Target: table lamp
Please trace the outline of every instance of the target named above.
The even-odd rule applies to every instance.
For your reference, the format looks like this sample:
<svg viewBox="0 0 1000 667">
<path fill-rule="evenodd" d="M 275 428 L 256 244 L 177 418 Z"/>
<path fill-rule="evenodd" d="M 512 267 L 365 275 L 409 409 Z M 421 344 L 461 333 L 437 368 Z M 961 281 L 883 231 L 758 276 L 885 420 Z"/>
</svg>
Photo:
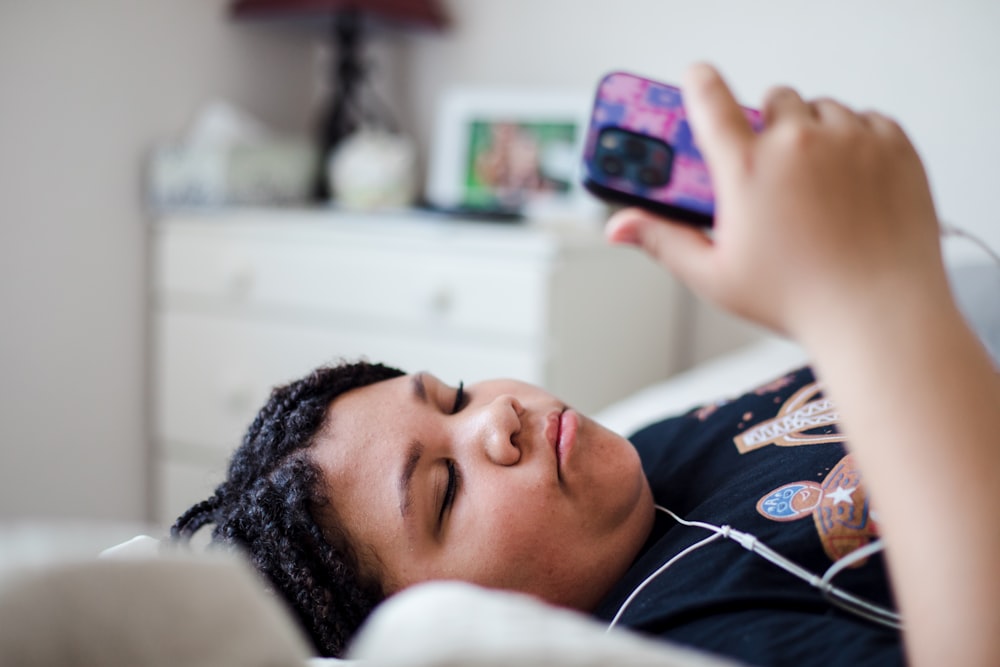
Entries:
<svg viewBox="0 0 1000 667">
<path fill-rule="evenodd" d="M 327 31 L 336 60 L 331 72 L 331 98 L 321 120 L 319 141 L 321 154 L 325 158 L 344 139 L 366 123 L 380 125 L 394 131 L 398 129 L 386 109 L 367 106 L 360 95 L 368 73 L 362 58 L 362 43 L 367 29 L 374 26 L 394 28 L 417 28 L 439 30 L 447 26 L 448 22 L 438 0 L 236 0 L 230 5 L 231 16 L 237 20 L 259 20 L 319 26 Z M 316 182 L 315 193 L 317 199 L 326 200 L 330 195 L 328 183 L 321 170 Z"/>
</svg>

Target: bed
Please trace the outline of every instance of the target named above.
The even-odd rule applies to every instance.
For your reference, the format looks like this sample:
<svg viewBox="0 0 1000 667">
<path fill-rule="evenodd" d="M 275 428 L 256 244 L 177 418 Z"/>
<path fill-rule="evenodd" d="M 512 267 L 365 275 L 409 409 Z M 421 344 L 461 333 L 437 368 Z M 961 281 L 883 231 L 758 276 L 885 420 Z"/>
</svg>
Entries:
<svg viewBox="0 0 1000 667">
<path fill-rule="evenodd" d="M 311 657 L 307 643 L 284 607 L 264 593 L 254 574 L 236 558 L 162 554 L 154 538 L 141 536 L 106 551 L 101 559 L 79 546 L 100 541 L 96 534 L 74 540 L 76 556 L 39 557 L 39 549 L 10 549 L 24 543 L 24 535 L 0 534 L 0 664 L 35 665 L 228 665 L 247 667 L 259 665 L 334 666 L 346 661 Z M 384 603 L 365 624 L 347 660 L 366 664 L 412 666 L 451 665 L 629 665 L 651 664 L 706 667 L 730 664 L 715 657 L 644 639 L 621 629 L 606 634 L 603 627 L 583 615 L 553 608 L 521 595 L 484 590 L 464 584 L 439 582 L 414 587 Z M 600 422 L 624 434 L 665 416 L 747 390 L 807 361 L 803 350 L 785 340 L 767 337 L 639 392 L 595 415 Z M 995 360 L 1000 359 L 1000 273 L 994 265 L 974 264 L 952 269 L 952 280 L 959 304 Z"/>
</svg>

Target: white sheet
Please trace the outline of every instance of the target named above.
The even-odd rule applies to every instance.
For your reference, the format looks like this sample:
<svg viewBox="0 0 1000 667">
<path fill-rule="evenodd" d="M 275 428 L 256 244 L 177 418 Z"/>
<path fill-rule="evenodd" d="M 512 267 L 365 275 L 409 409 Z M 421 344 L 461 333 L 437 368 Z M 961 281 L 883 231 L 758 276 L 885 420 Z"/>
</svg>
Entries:
<svg viewBox="0 0 1000 667">
<path fill-rule="evenodd" d="M 583 614 L 552 607 L 530 597 L 509 592 L 490 591 L 459 582 L 432 582 L 411 588 L 390 599 L 371 617 L 352 648 L 351 655 L 364 663 L 398 667 L 442 667 L 460 665 L 471 667 L 503 667 L 509 665 L 528 667 L 639 667 L 650 665 L 669 667 L 734 667 L 734 663 L 661 641 L 644 638 L 624 629 L 606 633 L 606 626 Z M 335 663 L 323 661 L 313 661 L 311 667 Z"/>
<path fill-rule="evenodd" d="M 596 420 L 618 433 L 628 436 L 642 427 L 666 417 L 680 413 L 698 405 L 736 396 L 805 363 L 808 359 L 801 347 L 784 339 L 767 338 L 678 374 L 665 381 L 642 390 L 608 407 L 593 416 Z"/>
</svg>

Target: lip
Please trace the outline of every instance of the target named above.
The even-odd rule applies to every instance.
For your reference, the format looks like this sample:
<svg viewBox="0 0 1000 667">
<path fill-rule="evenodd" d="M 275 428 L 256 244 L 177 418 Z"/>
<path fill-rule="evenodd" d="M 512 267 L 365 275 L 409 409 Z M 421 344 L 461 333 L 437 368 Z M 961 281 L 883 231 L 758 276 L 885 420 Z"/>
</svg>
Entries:
<svg viewBox="0 0 1000 667">
<path fill-rule="evenodd" d="M 550 413 L 547 419 L 545 435 L 547 440 L 555 453 L 557 474 L 562 480 L 562 469 L 575 443 L 577 430 L 579 426 L 579 418 L 576 412 L 567 408 Z"/>
</svg>

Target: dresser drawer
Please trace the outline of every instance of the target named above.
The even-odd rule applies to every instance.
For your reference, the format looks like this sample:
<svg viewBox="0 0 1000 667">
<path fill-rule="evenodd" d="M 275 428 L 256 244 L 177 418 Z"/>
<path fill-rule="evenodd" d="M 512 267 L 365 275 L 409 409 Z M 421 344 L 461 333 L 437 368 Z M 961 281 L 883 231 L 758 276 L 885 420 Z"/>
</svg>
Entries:
<svg viewBox="0 0 1000 667">
<path fill-rule="evenodd" d="M 157 332 L 155 365 L 159 380 L 154 398 L 156 436 L 159 441 L 208 446 L 230 450 L 238 445 L 247 426 L 275 386 L 299 377 L 320 365 L 364 358 L 400 367 L 407 372 L 429 370 L 450 383 L 506 376 L 517 377 L 529 382 L 544 383 L 546 359 L 538 349 L 518 346 L 486 345 L 465 339 L 441 337 L 397 336 L 388 331 L 342 331 L 285 322 L 250 321 L 188 313 L 176 312 L 158 315 L 154 320 Z"/>
<path fill-rule="evenodd" d="M 446 235 L 440 235 L 436 244 L 415 249 L 402 242 L 382 243 L 355 237 L 341 238 L 334 234 L 307 241 L 262 235 L 217 234 L 216 230 L 182 227 L 163 230 L 157 247 L 155 289 L 160 300 L 217 309 L 221 307 L 238 308 L 280 318 L 293 313 L 325 318 L 331 324 L 393 326 L 444 327 L 463 332 L 485 332 L 494 336 L 543 336 L 546 327 L 548 271 L 551 265 L 534 256 L 497 256 L 486 253 L 456 252 Z"/>
</svg>

